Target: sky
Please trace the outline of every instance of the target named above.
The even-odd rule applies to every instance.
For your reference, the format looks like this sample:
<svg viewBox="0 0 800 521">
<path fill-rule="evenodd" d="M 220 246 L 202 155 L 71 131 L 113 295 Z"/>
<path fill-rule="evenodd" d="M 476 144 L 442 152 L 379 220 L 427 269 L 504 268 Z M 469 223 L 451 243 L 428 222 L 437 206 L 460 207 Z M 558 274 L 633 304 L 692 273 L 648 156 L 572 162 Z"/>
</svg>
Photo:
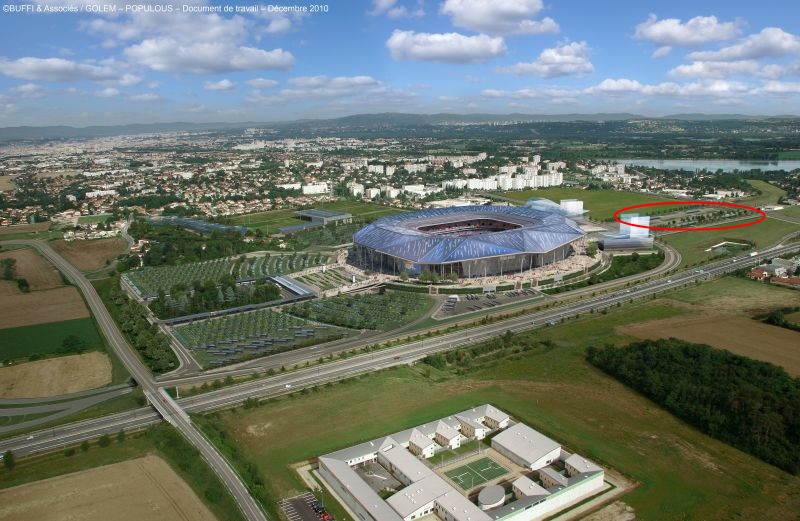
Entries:
<svg viewBox="0 0 800 521">
<path fill-rule="evenodd" d="M 184 0 L 137 4 L 116 0 L 6 0 L 0 20 L 0 126 L 33 125 L 98 125 L 184 121 L 204 122 L 273 121 L 379 112 L 537 114 L 624 112 L 656 116 L 679 113 L 800 114 L 800 3 L 783 0 L 670 1 L 614 0 L 328 0 L 327 4 L 256 3 L 252 0 Z M 225 8 L 256 6 L 259 12 L 227 12 Z M 276 8 L 306 7 L 309 12 L 276 12 Z"/>
</svg>

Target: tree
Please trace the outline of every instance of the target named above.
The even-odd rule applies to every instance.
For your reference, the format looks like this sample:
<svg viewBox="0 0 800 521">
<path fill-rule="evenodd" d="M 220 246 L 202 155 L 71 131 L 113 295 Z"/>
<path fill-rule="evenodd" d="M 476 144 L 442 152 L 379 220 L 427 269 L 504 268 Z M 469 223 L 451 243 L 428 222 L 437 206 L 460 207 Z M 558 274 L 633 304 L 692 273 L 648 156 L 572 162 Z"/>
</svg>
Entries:
<svg viewBox="0 0 800 521">
<path fill-rule="evenodd" d="M 80 448 L 82 452 L 88 452 L 90 446 L 88 441 L 85 440 L 81 443 Z"/>
<path fill-rule="evenodd" d="M 3 463 L 4 467 L 8 470 L 13 470 L 15 464 L 14 453 L 10 450 L 6 450 L 3 456 Z"/>
<path fill-rule="evenodd" d="M 104 448 L 109 446 L 111 441 L 109 435 L 107 434 L 103 434 L 98 440 L 98 444 L 99 446 Z"/>
<path fill-rule="evenodd" d="M 404 282 L 407 282 L 409 278 L 409 275 L 407 271 L 401 271 L 399 277 L 400 275 L 400 280 Z"/>
<path fill-rule="evenodd" d="M 124 430 L 121 429 L 117 434 L 116 437 L 117 442 L 121 443 L 122 442 L 125 440 L 125 434 Z"/>
</svg>

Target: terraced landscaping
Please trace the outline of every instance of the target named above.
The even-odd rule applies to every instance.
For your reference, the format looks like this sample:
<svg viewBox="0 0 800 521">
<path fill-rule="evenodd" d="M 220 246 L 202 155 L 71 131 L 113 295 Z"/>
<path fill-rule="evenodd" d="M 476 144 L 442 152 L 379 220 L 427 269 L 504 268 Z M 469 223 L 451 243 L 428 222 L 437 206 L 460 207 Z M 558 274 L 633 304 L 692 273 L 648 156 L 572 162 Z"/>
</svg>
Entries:
<svg viewBox="0 0 800 521">
<path fill-rule="evenodd" d="M 171 287 L 179 283 L 189 286 L 195 281 L 207 281 L 218 282 L 224 276 L 231 275 L 238 281 L 243 280 L 262 279 L 272 275 L 287 274 L 307 268 L 324 264 L 328 261 L 328 256 L 320 253 L 314 254 L 289 254 L 267 255 L 251 258 L 226 258 L 173 266 L 146 267 L 142 269 L 129 272 L 123 276 L 134 285 L 143 296 L 149 298 L 155 297 L 160 289 L 168 293 Z"/>
<path fill-rule="evenodd" d="M 319 289 L 325 291 L 353 284 L 353 275 L 341 268 L 334 268 L 321 272 L 309 274 L 298 278 L 301 282 Z M 355 282 L 360 282 L 367 279 L 364 276 L 356 275 Z"/>
<path fill-rule="evenodd" d="M 426 296 L 414 293 L 398 292 L 389 292 L 382 294 L 374 294 L 340 295 L 312 301 L 307 301 L 287 307 L 284 311 L 297 316 L 334 325 L 358 329 L 386 330 L 395 328 L 414 320 L 431 307 L 433 300 Z"/>
<path fill-rule="evenodd" d="M 341 338 L 351 333 L 336 327 L 315 323 L 283 313 L 279 313 L 266 309 L 195 322 L 187 325 L 179 326 L 174 329 L 175 335 L 183 345 L 190 349 L 198 362 L 205 366 L 215 366 L 257 356 L 261 356 L 294 349 Z"/>
</svg>

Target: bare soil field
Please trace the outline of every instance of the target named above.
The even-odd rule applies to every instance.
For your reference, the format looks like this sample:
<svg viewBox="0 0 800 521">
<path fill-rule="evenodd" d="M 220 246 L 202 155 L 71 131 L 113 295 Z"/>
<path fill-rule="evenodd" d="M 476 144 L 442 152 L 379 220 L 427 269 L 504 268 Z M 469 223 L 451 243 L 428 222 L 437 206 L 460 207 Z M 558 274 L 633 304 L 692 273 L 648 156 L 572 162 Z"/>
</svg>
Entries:
<svg viewBox="0 0 800 521">
<path fill-rule="evenodd" d="M 707 344 L 717 348 L 726 349 L 736 354 L 772 363 L 783 367 L 790 374 L 795 376 L 800 375 L 800 333 L 779 327 L 768 325 L 744 315 L 707 315 L 685 316 L 649 321 L 618 327 L 617 332 L 641 339 L 654 339 L 674 337 L 690 342 Z"/>
<path fill-rule="evenodd" d="M 49 229 L 50 222 L 40 222 L 42 223 L 28 224 L 22 225 L 6 226 L 0 227 L 0 236 L 7 234 L 11 234 L 26 233 L 46 231 Z"/>
<path fill-rule="evenodd" d="M 0 191 L 14 190 L 15 186 L 13 180 L 15 177 L 4 175 L 0 177 Z"/>
<path fill-rule="evenodd" d="M 0 281 L 0 293 L 3 297 L 0 301 L 0 328 L 6 328 L 30 325 L 81 318 L 90 316 L 82 298 L 76 288 L 72 286 L 66 286 L 47 290 L 35 291 L 23 294 L 16 287 L 16 283 L 5 281 Z"/>
<path fill-rule="evenodd" d="M 97 351 L 86 353 L 24 363 L 0 368 L 0 398 L 6 399 L 15 398 L 33 398 L 57 396 L 105 386 L 112 382 L 112 367 L 108 355 Z"/>
<path fill-rule="evenodd" d="M 213 515 L 190 488 L 172 469 L 166 462 L 155 456 L 149 455 L 144 457 L 45 480 L 0 491 L 0 521 L 54 521 L 70 520 L 93 521 L 179 521 L 216 521 Z"/>
<path fill-rule="evenodd" d="M 63 170 L 59 171 L 53 171 L 37 172 L 36 175 L 37 178 L 55 178 L 61 176 L 69 177 L 73 177 L 81 174 L 81 172 L 77 170 Z"/>
<path fill-rule="evenodd" d="M 2 253 L 0 253 L 0 259 L 11 258 L 16 259 L 15 269 L 15 273 L 17 277 L 25 278 L 30 285 L 31 290 L 39 290 L 55 288 L 63 285 L 62 279 L 59 273 L 52 264 L 51 264 L 36 251 L 30 248 L 24 248 Z"/>
<path fill-rule="evenodd" d="M 118 255 L 124 252 L 127 247 L 127 242 L 121 238 L 108 238 L 110 239 L 85 240 L 68 242 L 61 240 L 51 241 L 52 247 L 74 266 L 83 271 L 93 271 L 98 270 L 104 267 Z"/>
</svg>

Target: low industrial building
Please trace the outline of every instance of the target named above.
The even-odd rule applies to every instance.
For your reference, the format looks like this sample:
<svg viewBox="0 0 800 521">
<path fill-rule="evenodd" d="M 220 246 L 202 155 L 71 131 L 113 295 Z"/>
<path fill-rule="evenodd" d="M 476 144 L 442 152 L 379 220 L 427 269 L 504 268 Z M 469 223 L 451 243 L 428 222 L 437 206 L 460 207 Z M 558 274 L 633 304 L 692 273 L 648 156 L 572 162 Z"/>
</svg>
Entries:
<svg viewBox="0 0 800 521">
<path fill-rule="evenodd" d="M 486 404 L 437 420 L 319 457 L 319 474 L 324 482 L 358 519 L 366 521 L 409 521 L 432 515 L 444 521 L 535 521 L 548 517 L 567 506 L 583 500 L 595 494 L 604 487 L 604 470 L 583 457 L 563 451 L 558 443 L 522 423 L 516 423 L 504 412 L 491 405 Z M 477 439 L 493 433 L 491 448 L 518 466 L 513 480 L 500 477 L 511 484 L 512 493 L 508 495 L 498 482 L 487 482 L 478 495 L 478 505 L 472 501 L 429 461 L 440 451 L 454 448 L 463 441 Z M 371 484 L 366 481 L 375 474 L 373 466 L 360 469 L 366 465 L 380 465 L 379 470 L 390 473 L 389 481 L 395 483 L 394 493 L 384 500 L 381 496 L 385 491 L 383 484 Z"/>
</svg>

